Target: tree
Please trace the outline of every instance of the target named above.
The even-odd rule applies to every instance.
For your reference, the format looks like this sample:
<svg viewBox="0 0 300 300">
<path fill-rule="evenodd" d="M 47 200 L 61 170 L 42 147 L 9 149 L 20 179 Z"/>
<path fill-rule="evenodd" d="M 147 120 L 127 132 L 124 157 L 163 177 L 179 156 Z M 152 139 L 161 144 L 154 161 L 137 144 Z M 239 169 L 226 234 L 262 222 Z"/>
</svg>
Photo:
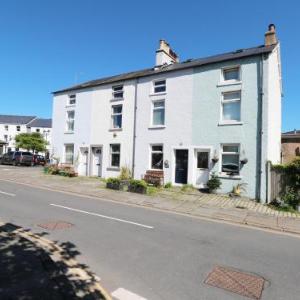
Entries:
<svg viewBox="0 0 300 300">
<path fill-rule="evenodd" d="M 35 132 L 33 133 L 21 133 L 19 134 L 15 137 L 16 147 L 19 148 L 27 149 L 29 152 L 30 150 L 34 153 L 35 151 L 40 152 L 44 152 L 46 151 L 46 147 L 48 143 L 43 137 L 40 133 Z"/>
</svg>

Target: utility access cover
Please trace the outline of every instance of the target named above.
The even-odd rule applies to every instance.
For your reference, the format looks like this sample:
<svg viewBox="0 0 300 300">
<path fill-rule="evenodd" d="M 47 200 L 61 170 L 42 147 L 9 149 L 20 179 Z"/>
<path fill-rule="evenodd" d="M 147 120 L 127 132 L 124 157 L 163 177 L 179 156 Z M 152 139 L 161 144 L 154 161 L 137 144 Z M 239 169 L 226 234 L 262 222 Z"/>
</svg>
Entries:
<svg viewBox="0 0 300 300">
<path fill-rule="evenodd" d="M 234 269 L 222 267 L 220 266 L 216 266 L 206 279 L 204 283 L 216 287 L 221 288 L 234 293 L 257 300 L 261 299 L 263 289 L 265 280 L 263 278 L 256 275 L 245 273 Z"/>
<path fill-rule="evenodd" d="M 67 222 L 61 221 L 53 221 L 55 222 L 50 222 L 46 223 L 38 224 L 38 226 L 47 230 L 54 230 L 67 229 L 75 225 L 72 224 Z"/>
</svg>

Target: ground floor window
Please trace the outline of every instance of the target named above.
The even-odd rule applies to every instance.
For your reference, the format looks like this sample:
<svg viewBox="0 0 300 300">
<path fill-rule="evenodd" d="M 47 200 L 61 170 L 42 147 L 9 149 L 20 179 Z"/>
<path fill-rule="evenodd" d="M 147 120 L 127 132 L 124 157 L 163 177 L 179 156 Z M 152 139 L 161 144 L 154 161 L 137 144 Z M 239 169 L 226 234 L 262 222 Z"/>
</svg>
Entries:
<svg viewBox="0 0 300 300">
<path fill-rule="evenodd" d="M 68 144 L 66 145 L 65 146 L 65 163 L 72 164 L 73 164 L 74 158 L 74 144 Z"/>
<path fill-rule="evenodd" d="M 205 151 L 198 151 L 197 154 L 197 168 L 200 169 L 208 169 L 209 165 L 209 152 Z"/>
<path fill-rule="evenodd" d="M 163 145 L 152 145 L 151 148 L 151 169 L 163 169 Z"/>
<path fill-rule="evenodd" d="M 227 144 L 222 145 L 222 167 L 221 172 L 230 175 L 238 175 L 240 170 L 240 146 L 237 144 Z"/>
<path fill-rule="evenodd" d="M 110 166 L 113 167 L 120 167 L 120 144 L 110 144 Z"/>
</svg>

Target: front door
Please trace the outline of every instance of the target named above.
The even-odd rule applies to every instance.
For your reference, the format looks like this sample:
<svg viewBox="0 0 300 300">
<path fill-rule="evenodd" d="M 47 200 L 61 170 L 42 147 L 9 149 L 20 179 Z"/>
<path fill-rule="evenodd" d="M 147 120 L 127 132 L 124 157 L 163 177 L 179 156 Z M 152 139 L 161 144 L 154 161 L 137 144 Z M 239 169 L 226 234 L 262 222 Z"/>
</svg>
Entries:
<svg viewBox="0 0 300 300">
<path fill-rule="evenodd" d="M 200 188 L 206 188 L 207 181 L 209 180 L 209 161 L 210 161 L 209 157 L 210 155 L 209 150 L 196 150 L 196 186 Z"/>
<path fill-rule="evenodd" d="M 175 183 L 182 184 L 187 184 L 188 170 L 188 150 L 183 150 L 179 149 L 181 150 L 175 150 Z"/>
<path fill-rule="evenodd" d="M 92 150 L 92 164 L 91 162 L 92 168 L 92 176 L 96 176 L 101 177 L 102 175 L 102 148 L 100 147 L 93 147 Z"/>
</svg>

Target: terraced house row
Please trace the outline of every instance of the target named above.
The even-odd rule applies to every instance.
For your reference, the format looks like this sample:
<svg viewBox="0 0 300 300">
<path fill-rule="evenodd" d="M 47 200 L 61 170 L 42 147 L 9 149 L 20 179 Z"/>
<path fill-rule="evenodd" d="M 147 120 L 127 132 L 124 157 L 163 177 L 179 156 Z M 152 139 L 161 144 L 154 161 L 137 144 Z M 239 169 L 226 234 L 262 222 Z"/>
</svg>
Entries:
<svg viewBox="0 0 300 300">
<path fill-rule="evenodd" d="M 268 162 L 280 163 L 281 121 L 281 76 L 280 45 L 276 36 L 275 27 L 272 23 L 265 34 L 265 43 L 261 46 L 244 49 L 200 59 L 190 59 L 182 62 L 166 41 L 161 40 L 156 55 L 156 62 L 154 67 L 147 69 L 91 81 L 54 92 L 53 113 L 53 135 L 52 154 L 62 162 L 74 165 L 80 175 L 107 177 L 118 177 L 122 165 L 132 169 L 133 177 L 140 180 L 151 170 L 160 171 L 164 181 L 179 185 L 188 183 L 203 189 L 213 171 L 221 178 L 222 184 L 221 192 L 229 192 L 237 182 L 247 182 L 247 196 L 265 201 L 268 199 Z"/>
</svg>

